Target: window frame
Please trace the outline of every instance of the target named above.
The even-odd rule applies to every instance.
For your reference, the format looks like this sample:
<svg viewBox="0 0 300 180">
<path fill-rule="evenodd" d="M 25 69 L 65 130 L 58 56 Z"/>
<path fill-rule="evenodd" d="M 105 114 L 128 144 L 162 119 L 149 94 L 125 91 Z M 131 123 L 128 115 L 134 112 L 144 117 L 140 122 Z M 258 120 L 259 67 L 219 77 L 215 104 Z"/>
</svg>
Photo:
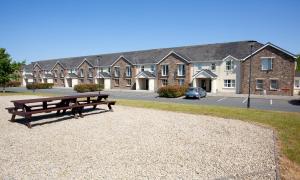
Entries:
<svg viewBox="0 0 300 180">
<path fill-rule="evenodd" d="M 163 87 L 164 87 L 168 85 L 168 79 L 161 79 L 162 88 Z"/>
<path fill-rule="evenodd" d="M 232 89 L 236 88 L 236 80 L 234 79 L 224 79 L 223 86 L 225 88 L 232 88 Z"/>
<path fill-rule="evenodd" d="M 234 65 L 233 60 L 228 60 L 226 61 L 225 62 L 225 71 L 233 71 L 234 67 Z M 230 65 L 226 64 L 229 63 L 230 63 Z M 227 68 L 230 67 L 230 69 Z"/>
<path fill-rule="evenodd" d="M 150 65 L 150 70 L 151 72 L 155 72 L 155 65 L 151 64 L 153 65 Z"/>
<path fill-rule="evenodd" d="M 168 76 L 169 72 L 168 73 L 169 69 L 169 65 L 168 64 L 165 64 L 161 65 L 161 75 L 164 76 Z"/>
<path fill-rule="evenodd" d="M 130 65 L 126 65 L 126 74 L 125 72 L 126 77 L 131 77 L 132 73 L 131 70 L 131 66 Z"/>
<path fill-rule="evenodd" d="M 185 79 L 178 79 L 178 84 L 179 86 L 183 86 L 185 83 Z M 181 84 L 181 82 L 182 82 L 182 83 Z"/>
<path fill-rule="evenodd" d="M 114 86 L 117 87 L 121 84 L 120 83 L 119 78 L 115 78 L 114 81 Z M 116 83 L 117 82 L 119 83 Z"/>
<path fill-rule="evenodd" d="M 94 68 L 90 67 L 88 69 L 88 77 L 91 78 L 93 77 L 93 69 Z"/>
<path fill-rule="evenodd" d="M 273 69 L 273 59 L 275 58 L 271 57 L 261 57 L 261 62 L 260 63 L 261 69 L 260 67 L 261 71 L 269 71 Z M 268 60 L 268 63 L 270 60 L 270 64 L 267 65 L 269 66 L 265 69 L 262 67 L 264 67 L 263 62 L 266 60 Z"/>
<path fill-rule="evenodd" d="M 263 90 L 264 88 L 264 79 L 256 79 L 256 84 L 255 82 L 256 88 L 256 90 Z M 259 84 L 261 84 L 261 87 L 258 87 L 258 82 L 259 81 L 263 81 L 260 83 Z"/>
<path fill-rule="evenodd" d="M 80 72 L 80 76 L 81 78 L 84 77 L 84 71 L 81 67 Z"/>
<path fill-rule="evenodd" d="M 185 64 L 178 64 L 177 67 L 177 75 L 180 76 L 185 76 Z M 180 68 L 181 67 L 183 68 Z"/>
<path fill-rule="evenodd" d="M 132 81 L 131 78 L 127 78 L 126 81 L 126 86 L 131 86 L 132 85 Z M 128 83 L 129 82 L 131 83 Z"/>
<path fill-rule="evenodd" d="M 120 67 L 119 66 L 115 66 L 114 69 L 114 77 L 120 77 Z M 118 69 L 118 71 L 115 70 Z"/>
<path fill-rule="evenodd" d="M 300 89 L 300 79 L 296 79 L 294 80 L 294 87 L 295 89 Z M 298 83 L 295 82 L 298 81 Z M 297 84 L 298 84 L 298 85 Z M 297 85 L 297 86 L 296 86 Z"/>
<path fill-rule="evenodd" d="M 216 63 L 211 63 L 211 69 L 210 67 L 211 71 L 215 71 L 216 69 Z M 215 68 L 212 68 L 213 67 Z"/>
<path fill-rule="evenodd" d="M 269 87 L 271 91 L 278 91 L 279 89 L 279 80 L 277 79 L 270 79 L 270 80 L 269 84 L 270 82 L 269 86 L 271 87 Z M 277 83 L 277 88 L 272 88 L 272 81 L 276 81 Z"/>
</svg>

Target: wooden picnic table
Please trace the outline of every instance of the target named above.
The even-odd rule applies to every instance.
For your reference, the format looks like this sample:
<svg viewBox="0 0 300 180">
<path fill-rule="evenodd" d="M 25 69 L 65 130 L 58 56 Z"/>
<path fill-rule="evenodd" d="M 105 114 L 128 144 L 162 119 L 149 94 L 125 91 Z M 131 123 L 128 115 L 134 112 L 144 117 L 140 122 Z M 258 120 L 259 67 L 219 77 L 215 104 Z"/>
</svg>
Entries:
<svg viewBox="0 0 300 180">
<path fill-rule="evenodd" d="M 14 107 L 5 108 L 12 114 L 11 121 L 15 121 L 16 115 L 25 117 L 27 121 L 26 124 L 31 129 L 31 120 L 32 114 L 47 113 L 52 111 L 56 111 L 58 116 L 61 110 L 63 114 L 70 109 L 73 115 L 77 118 L 77 114 L 83 118 L 82 111 L 86 106 L 93 106 L 93 109 L 96 109 L 96 106 L 102 104 L 107 104 L 110 111 L 112 111 L 111 105 L 115 105 L 115 101 L 107 101 L 108 96 L 107 94 L 93 93 L 87 94 L 79 94 L 73 95 L 61 96 L 42 98 L 27 99 L 19 100 L 15 100 L 11 101 L 14 105 Z M 90 99 L 94 97 L 96 99 Z"/>
</svg>

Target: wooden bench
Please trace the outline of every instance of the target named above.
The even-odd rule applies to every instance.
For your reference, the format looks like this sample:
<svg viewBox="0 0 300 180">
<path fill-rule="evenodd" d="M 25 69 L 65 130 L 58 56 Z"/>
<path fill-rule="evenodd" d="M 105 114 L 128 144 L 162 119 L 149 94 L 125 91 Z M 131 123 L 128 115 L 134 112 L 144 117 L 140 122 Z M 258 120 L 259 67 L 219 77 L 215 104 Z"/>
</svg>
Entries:
<svg viewBox="0 0 300 180">
<path fill-rule="evenodd" d="M 10 107 L 6 108 L 11 115 L 12 113 L 12 116 L 11 121 L 15 121 L 15 119 L 16 115 L 24 117 L 27 121 L 26 124 L 30 129 L 31 127 L 31 118 L 33 114 L 36 114 L 57 111 L 56 115 L 60 114 L 60 111 L 63 111 L 64 114 L 69 109 L 71 110 L 76 119 L 78 113 L 80 117 L 83 117 L 82 112 L 85 106 L 93 106 L 93 109 L 95 109 L 97 105 L 103 104 L 107 104 L 109 111 L 113 111 L 112 106 L 113 105 L 115 105 L 116 101 L 108 101 L 106 100 L 108 96 L 109 95 L 91 94 L 87 94 L 85 95 L 78 95 L 68 96 L 49 98 L 31 99 L 26 101 L 27 100 L 11 101 L 14 102 L 15 107 Z M 27 103 L 35 103 L 38 102 L 42 102 L 42 104 L 34 105 L 24 105 Z M 83 100 L 77 101 L 77 98 L 84 98 L 85 96 L 88 100 Z M 56 100 L 60 100 L 61 98 L 61 101 L 56 103 L 47 103 Z M 90 97 L 98 97 L 94 100 L 90 100 Z M 106 101 L 102 101 L 102 98 L 106 99 L 104 100 Z M 39 108 L 37 109 L 31 109 L 33 108 Z M 50 106 L 55 106 L 53 107 L 48 107 Z"/>
</svg>

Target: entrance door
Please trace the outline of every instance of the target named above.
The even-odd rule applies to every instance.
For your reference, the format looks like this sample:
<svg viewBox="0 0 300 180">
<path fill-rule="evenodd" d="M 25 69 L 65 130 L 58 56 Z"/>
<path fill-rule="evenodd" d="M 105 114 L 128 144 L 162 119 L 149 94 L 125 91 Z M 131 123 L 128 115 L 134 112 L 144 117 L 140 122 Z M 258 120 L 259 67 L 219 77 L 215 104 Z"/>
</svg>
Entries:
<svg viewBox="0 0 300 180">
<path fill-rule="evenodd" d="M 149 80 L 147 79 L 145 79 L 145 90 L 149 90 Z"/>
<path fill-rule="evenodd" d="M 73 79 L 69 78 L 67 80 L 68 85 L 67 83 L 68 87 L 72 87 L 72 80 Z"/>
<path fill-rule="evenodd" d="M 198 81 L 197 86 L 202 88 L 203 89 L 207 92 L 211 92 L 211 79 L 198 79 Z"/>
</svg>

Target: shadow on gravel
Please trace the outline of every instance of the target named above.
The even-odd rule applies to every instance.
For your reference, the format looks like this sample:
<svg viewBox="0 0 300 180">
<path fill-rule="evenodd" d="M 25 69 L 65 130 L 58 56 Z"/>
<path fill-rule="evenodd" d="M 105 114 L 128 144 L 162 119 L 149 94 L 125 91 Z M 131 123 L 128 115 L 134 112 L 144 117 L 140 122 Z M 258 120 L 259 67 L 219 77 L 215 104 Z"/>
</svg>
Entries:
<svg viewBox="0 0 300 180">
<path fill-rule="evenodd" d="M 67 120 L 70 120 L 75 118 L 73 114 L 69 111 L 64 114 L 56 115 L 56 112 L 51 113 L 46 115 L 43 115 L 33 116 L 31 120 L 32 125 L 31 123 L 32 128 L 36 126 L 40 126 L 50 124 L 59 122 Z M 109 112 L 110 112 L 109 110 L 98 108 L 94 109 L 90 108 L 91 109 L 84 109 L 83 111 L 83 118 L 86 116 L 88 116 L 102 113 Z M 25 118 L 19 118 L 21 119 L 17 119 L 13 122 L 11 123 L 18 123 L 23 125 L 27 127 L 26 125 L 26 121 L 27 122 Z M 48 121 L 46 120 L 50 118 L 55 118 L 54 120 Z M 41 122 L 36 122 L 38 121 L 43 121 Z M 84 113 L 88 113 L 86 114 L 84 114 Z M 78 118 L 80 118 L 79 116 Z"/>
<path fill-rule="evenodd" d="M 289 103 L 293 105 L 300 106 L 300 99 L 296 99 L 288 101 Z"/>
</svg>

